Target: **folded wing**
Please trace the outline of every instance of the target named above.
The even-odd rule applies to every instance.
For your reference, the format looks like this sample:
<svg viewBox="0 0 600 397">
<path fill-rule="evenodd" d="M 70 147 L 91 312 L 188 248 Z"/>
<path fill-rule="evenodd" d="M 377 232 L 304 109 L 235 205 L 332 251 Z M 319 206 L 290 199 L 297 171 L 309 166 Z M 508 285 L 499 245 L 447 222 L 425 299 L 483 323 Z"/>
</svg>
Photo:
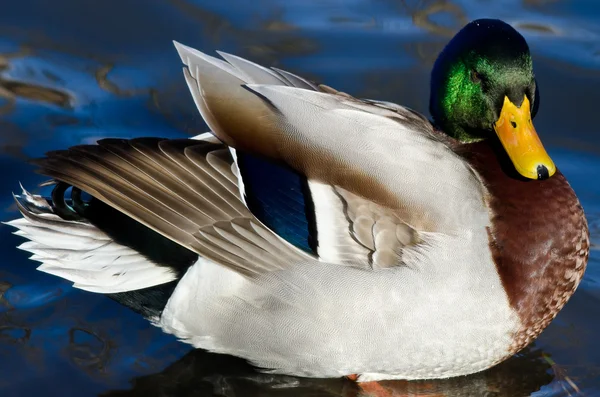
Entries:
<svg viewBox="0 0 600 397">
<path fill-rule="evenodd" d="M 198 109 L 215 135 L 223 142 L 191 139 L 171 140 L 152 138 L 128 140 L 102 140 L 96 145 L 85 145 L 51 153 L 37 161 L 42 173 L 81 189 L 191 251 L 248 275 L 281 269 L 292 264 L 320 261 L 352 266 L 377 268 L 402 265 L 405 248 L 427 242 L 428 235 L 460 233 L 473 226 L 473 217 L 481 217 L 483 226 L 485 214 L 469 210 L 481 207 L 484 189 L 476 175 L 436 134 L 428 121 L 413 111 L 391 103 L 357 99 L 325 86 L 318 85 L 287 72 L 265 68 L 233 55 L 221 54 L 226 61 L 214 58 L 177 43 L 177 48 L 186 66 L 184 73 Z"/>
<path fill-rule="evenodd" d="M 176 43 L 180 55 L 185 65 L 184 75 L 200 112 L 213 132 L 237 152 L 268 159 L 276 166 L 286 168 L 306 178 L 306 187 L 303 196 L 312 239 L 316 241 L 312 247 L 321 259 L 333 262 L 385 267 L 402 263 L 402 251 L 405 247 L 420 243 L 424 233 L 457 233 L 473 225 L 473 216 L 484 218 L 486 214 L 469 211 L 473 207 L 481 208 L 485 188 L 468 164 L 455 154 L 434 130 L 430 122 L 416 112 L 392 103 L 357 99 L 326 86 L 311 84 L 296 84 L 279 71 L 268 69 L 239 58 L 224 54 L 225 62 Z"/>
</svg>

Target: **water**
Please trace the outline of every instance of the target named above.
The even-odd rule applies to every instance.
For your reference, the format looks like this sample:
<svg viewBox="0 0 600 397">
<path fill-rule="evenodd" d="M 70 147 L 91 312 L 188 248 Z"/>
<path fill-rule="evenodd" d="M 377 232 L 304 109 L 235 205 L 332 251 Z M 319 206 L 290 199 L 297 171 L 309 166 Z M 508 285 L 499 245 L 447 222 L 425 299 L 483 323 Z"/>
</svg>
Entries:
<svg viewBox="0 0 600 397">
<path fill-rule="evenodd" d="M 600 128 L 596 122 L 600 95 L 600 3 L 594 0 L 417 1 L 387 0 L 247 0 L 125 0 L 100 2 L 93 0 L 13 0 L 3 5 L 0 17 L 0 183 L 1 220 L 10 220 L 18 214 L 9 193 L 19 190 L 17 180 L 29 188 L 44 180 L 25 161 L 49 151 L 108 137 L 162 136 L 179 138 L 207 130 L 195 109 L 181 74 L 181 65 L 170 40 L 174 39 L 208 52 L 218 49 L 292 71 L 358 96 L 394 101 L 427 113 L 429 72 L 436 55 L 457 28 L 473 18 L 496 17 L 518 26 L 532 47 L 542 101 L 535 125 L 552 157 L 569 179 L 582 202 L 590 222 L 594 245 L 586 276 L 574 297 L 534 345 L 518 356 L 486 372 L 468 377 L 432 382 L 391 382 L 385 385 L 396 396 L 575 396 L 576 388 L 588 396 L 600 395 L 600 350 L 596 341 L 600 330 L 600 189 Z M 176 396 L 356 396 L 359 392 L 351 382 L 340 380 L 316 380 L 258 375 L 241 360 L 192 351 L 108 298 L 72 289 L 69 283 L 37 271 L 25 253 L 13 248 L 22 241 L 7 227 L 0 227 L 0 384 L 1 396 L 97 396 Z"/>
</svg>

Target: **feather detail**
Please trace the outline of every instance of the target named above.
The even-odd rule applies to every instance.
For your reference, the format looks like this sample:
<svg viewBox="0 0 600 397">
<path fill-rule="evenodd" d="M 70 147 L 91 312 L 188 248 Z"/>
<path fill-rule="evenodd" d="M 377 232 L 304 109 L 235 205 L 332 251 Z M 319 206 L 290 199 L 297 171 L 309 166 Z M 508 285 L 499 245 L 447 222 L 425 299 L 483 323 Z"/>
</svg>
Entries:
<svg viewBox="0 0 600 397">
<path fill-rule="evenodd" d="M 199 110 L 213 131 L 237 153 L 238 180 L 244 202 L 265 225 L 304 250 L 310 247 L 323 261 L 356 266 L 388 267 L 402 263 L 402 249 L 421 242 L 420 233 L 455 233 L 471 225 L 472 220 L 459 206 L 480 201 L 485 190 L 469 165 L 442 142 L 427 119 L 410 109 L 388 102 L 358 99 L 323 85 L 317 86 L 298 77 L 279 70 L 268 69 L 233 55 L 221 53 L 225 62 L 180 44 L 175 44 L 185 65 L 184 74 Z M 295 203 L 288 196 L 296 174 L 311 188 L 295 195 L 305 206 L 301 212 L 294 208 Z M 449 197 L 459 197 L 452 208 L 445 207 Z M 303 228 L 294 227 L 295 214 L 303 215 L 300 219 Z M 254 158 L 267 158 L 260 167 L 253 166 Z M 270 176 L 271 187 L 259 182 L 266 174 Z M 276 176 L 287 170 L 289 176 L 280 180 Z M 279 214 L 283 220 L 283 225 L 274 220 Z M 351 217 L 349 211 L 358 215 Z"/>
<path fill-rule="evenodd" d="M 284 268 L 300 261 L 307 261 L 315 258 L 303 253 L 262 225 L 239 199 L 239 190 L 230 153 L 224 145 L 191 139 L 171 140 L 156 138 L 144 138 L 129 140 L 112 139 L 99 141 L 97 145 L 78 146 L 65 151 L 50 152 L 46 158 L 36 160 L 42 173 L 73 185 L 169 239 L 193 252 L 247 275 Z M 278 255 L 276 262 L 273 253 Z"/>
<path fill-rule="evenodd" d="M 41 262 L 37 270 L 61 277 L 74 283 L 74 287 L 94 292 L 105 293 L 115 293 L 141 289 L 169 282 L 177 278 L 177 274 L 170 268 L 153 263 L 140 253 L 128 247 L 116 243 L 106 234 L 91 224 L 84 221 L 65 220 L 52 212 L 52 208 L 45 199 L 38 195 L 32 195 L 23 188 L 22 194 L 14 196 L 18 207 L 24 217 L 5 223 L 18 229 L 15 233 L 30 240 L 22 244 L 18 248 L 32 253 L 31 259 Z"/>
</svg>

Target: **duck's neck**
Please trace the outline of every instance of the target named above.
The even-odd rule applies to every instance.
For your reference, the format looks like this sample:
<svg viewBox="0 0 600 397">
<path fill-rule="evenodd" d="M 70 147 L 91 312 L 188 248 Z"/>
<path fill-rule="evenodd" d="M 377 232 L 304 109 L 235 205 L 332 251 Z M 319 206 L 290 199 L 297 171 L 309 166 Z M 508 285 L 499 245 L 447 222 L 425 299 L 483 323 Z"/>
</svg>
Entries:
<svg viewBox="0 0 600 397">
<path fill-rule="evenodd" d="M 563 175 L 558 170 L 553 177 L 543 181 L 525 180 L 516 176 L 508 159 L 502 157 L 503 150 L 485 141 L 461 145 L 456 151 L 466 158 L 479 174 L 488 188 L 491 214 L 491 226 L 488 232 L 492 254 L 510 303 L 521 319 L 522 327 L 515 339 L 514 352 L 524 347 L 545 328 L 561 309 L 576 289 L 583 275 L 587 262 L 589 250 L 589 234 L 586 220 L 578 199 Z"/>
</svg>

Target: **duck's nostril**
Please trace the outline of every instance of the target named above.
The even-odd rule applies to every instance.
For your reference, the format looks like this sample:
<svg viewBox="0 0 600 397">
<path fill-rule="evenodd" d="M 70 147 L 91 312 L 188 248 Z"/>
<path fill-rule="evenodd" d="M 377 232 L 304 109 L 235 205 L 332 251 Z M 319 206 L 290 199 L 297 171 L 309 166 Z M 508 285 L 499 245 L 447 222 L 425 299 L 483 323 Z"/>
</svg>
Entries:
<svg viewBox="0 0 600 397">
<path fill-rule="evenodd" d="M 549 178 L 549 173 L 548 168 L 544 165 L 538 165 L 537 168 L 537 179 L 540 180 L 544 180 Z"/>
</svg>

